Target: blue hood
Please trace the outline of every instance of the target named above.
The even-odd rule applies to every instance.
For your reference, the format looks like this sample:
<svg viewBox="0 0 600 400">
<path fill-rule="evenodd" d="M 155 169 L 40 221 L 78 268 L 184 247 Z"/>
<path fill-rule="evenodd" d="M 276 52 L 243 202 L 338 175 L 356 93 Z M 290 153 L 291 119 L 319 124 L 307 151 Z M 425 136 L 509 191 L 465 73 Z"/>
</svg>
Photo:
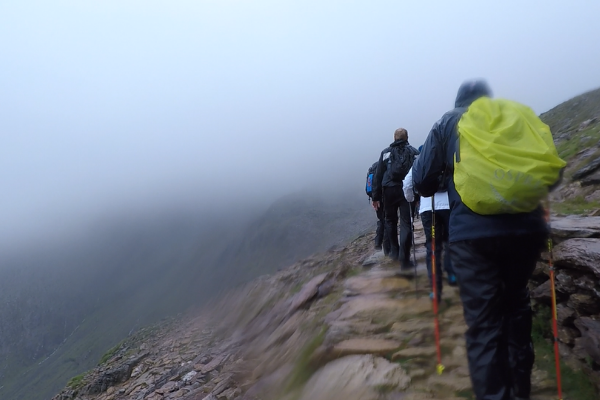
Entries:
<svg viewBox="0 0 600 400">
<path fill-rule="evenodd" d="M 458 108 L 463 107 L 467 107 L 474 101 L 481 97 L 486 96 L 491 97 L 492 94 L 490 88 L 484 80 L 471 80 L 463 83 L 459 88 L 455 102 L 455 107 Z"/>
</svg>

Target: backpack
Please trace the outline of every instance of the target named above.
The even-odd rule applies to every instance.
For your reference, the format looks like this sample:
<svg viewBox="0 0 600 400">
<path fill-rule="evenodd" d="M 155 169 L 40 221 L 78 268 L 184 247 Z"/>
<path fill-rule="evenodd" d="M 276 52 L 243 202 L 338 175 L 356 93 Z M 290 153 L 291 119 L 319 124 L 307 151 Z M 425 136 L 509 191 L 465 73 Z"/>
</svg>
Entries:
<svg viewBox="0 0 600 400">
<path fill-rule="evenodd" d="M 530 108 L 512 101 L 482 97 L 473 102 L 461 117 L 457 126 L 457 135 L 458 139 L 454 162 L 453 180 L 457 191 L 465 205 L 476 213 L 484 215 L 525 213 L 535 210 L 548 192 L 548 188 L 559 180 L 561 170 L 567 164 L 558 156 L 549 127 L 540 120 Z"/>
<path fill-rule="evenodd" d="M 376 172 L 377 163 L 374 164 L 369 168 L 366 179 L 366 183 L 365 190 L 369 198 L 372 198 L 373 182 L 374 176 Z"/>
<path fill-rule="evenodd" d="M 413 164 L 416 154 L 410 146 L 406 144 L 407 145 L 392 147 L 388 161 L 388 166 L 387 170 L 389 174 L 390 179 L 395 182 L 399 182 L 403 181 Z"/>
</svg>

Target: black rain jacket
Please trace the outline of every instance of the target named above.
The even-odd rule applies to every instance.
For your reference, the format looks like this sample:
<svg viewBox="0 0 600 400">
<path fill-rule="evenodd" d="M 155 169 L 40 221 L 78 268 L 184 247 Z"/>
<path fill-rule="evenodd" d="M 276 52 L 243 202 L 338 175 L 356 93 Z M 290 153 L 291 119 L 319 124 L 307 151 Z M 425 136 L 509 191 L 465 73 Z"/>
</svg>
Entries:
<svg viewBox="0 0 600 400">
<path fill-rule="evenodd" d="M 419 151 L 413 147 L 404 139 L 400 139 L 393 142 L 390 146 L 383 150 L 378 161 L 376 174 L 373 181 L 373 201 L 382 201 L 382 197 L 383 187 L 402 186 L 402 180 L 398 181 L 395 181 L 391 179 L 387 170 L 387 160 L 393 147 L 400 147 L 407 146 L 411 149 L 415 156 L 419 154 Z"/>
<path fill-rule="evenodd" d="M 483 81 L 465 83 L 459 89 L 455 103 L 455 108 L 442 116 L 433 126 L 422 148 L 420 157 L 416 160 L 413 166 L 413 181 L 415 189 L 423 196 L 432 196 L 441 187 L 447 187 L 451 212 L 449 238 L 450 242 L 492 237 L 498 237 L 525 234 L 547 234 L 547 227 L 541 207 L 529 213 L 489 215 L 481 215 L 473 212 L 463 203 L 454 186 L 453 178 L 454 158 L 457 146 L 457 127 L 459 120 L 470 104 L 480 97 L 491 95 L 487 86 Z"/>
</svg>

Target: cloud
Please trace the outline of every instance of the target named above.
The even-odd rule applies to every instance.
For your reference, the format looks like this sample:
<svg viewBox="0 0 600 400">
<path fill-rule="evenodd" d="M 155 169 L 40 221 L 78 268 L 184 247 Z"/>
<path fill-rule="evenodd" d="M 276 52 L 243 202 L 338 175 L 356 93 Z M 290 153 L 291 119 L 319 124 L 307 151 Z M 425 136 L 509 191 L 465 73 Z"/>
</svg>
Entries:
<svg viewBox="0 0 600 400">
<path fill-rule="evenodd" d="M 46 2 L 26 1 L 0 5 L 0 62 L 4 67 L 0 85 L 0 181 L 3 207 L 0 211 L 0 237 L 5 239 L 50 234 L 59 226 L 76 226 L 94 221 L 101 215 L 132 207 L 156 208 L 185 204 L 211 209 L 249 202 L 269 202 L 288 192 L 314 184 L 362 188 L 363 175 L 399 126 L 407 128 L 414 146 L 423 142 L 432 124 L 452 106 L 456 89 L 465 78 L 486 77 L 496 95 L 528 103 L 538 114 L 575 95 L 598 86 L 595 21 L 600 5 L 594 3 L 560 4 L 507 2 L 483 6 L 479 2 L 427 3 L 376 2 L 182 1 L 165 3 L 156 1 Z"/>
</svg>

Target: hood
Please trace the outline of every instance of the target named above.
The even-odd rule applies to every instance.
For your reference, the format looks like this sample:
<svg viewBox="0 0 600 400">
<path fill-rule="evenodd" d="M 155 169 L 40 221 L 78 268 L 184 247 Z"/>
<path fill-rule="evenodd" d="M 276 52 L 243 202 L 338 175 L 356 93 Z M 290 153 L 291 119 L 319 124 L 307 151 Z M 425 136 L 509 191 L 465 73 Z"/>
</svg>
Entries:
<svg viewBox="0 0 600 400">
<path fill-rule="evenodd" d="M 490 88 L 484 80 L 471 80 L 463 83 L 459 88 L 455 102 L 455 107 L 467 107 L 474 101 L 481 97 L 486 96 L 491 97 L 492 94 Z"/>
<path fill-rule="evenodd" d="M 396 147 L 405 145 L 409 144 L 407 143 L 409 142 L 403 139 L 400 139 L 395 141 L 388 147 Z"/>
</svg>

